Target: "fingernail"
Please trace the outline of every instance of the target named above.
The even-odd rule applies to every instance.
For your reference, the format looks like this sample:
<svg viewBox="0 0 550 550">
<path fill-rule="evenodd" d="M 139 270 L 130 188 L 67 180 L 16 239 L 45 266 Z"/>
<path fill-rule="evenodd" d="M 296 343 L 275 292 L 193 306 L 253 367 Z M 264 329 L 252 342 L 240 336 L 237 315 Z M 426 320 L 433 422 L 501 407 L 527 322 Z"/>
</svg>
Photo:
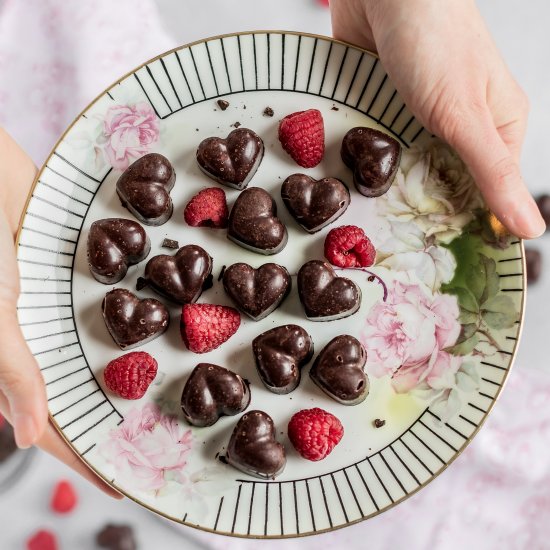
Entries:
<svg viewBox="0 0 550 550">
<path fill-rule="evenodd" d="M 514 222 L 520 237 L 531 239 L 541 236 L 546 230 L 546 224 L 540 213 L 538 207 L 533 199 L 521 204 L 516 205 L 513 215 Z"/>
<path fill-rule="evenodd" d="M 34 419 L 30 414 L 24 413 L 15 413 L 13 416 L 14 432 L 16 444 L 21 449 L 25 449 L 31 447 L 36 441 L 38 435 Z"/>
</svg>

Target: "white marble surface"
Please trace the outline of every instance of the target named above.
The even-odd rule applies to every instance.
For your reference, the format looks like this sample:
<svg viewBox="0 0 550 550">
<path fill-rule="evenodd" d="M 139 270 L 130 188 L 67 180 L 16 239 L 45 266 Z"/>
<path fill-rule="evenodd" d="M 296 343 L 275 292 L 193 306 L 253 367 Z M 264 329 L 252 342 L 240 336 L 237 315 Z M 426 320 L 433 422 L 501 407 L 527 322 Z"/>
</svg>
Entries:
<svg viewBox="0 0 550 550">
<path fill-rule="evenodd" d="M 124 42 L 124 57 L 102 57 L 99 37 L 106 36 L 84 27 L 80 35 L 65 28 L 48 30 L 40 40 L 33 25 L 44 25 L 49 22 L 32 15 L 39 5 L 39 0 L 0 2 L 0 79 L 11 92 L 0 96 L 0 121 L 41 164 L 56 137 L 55 125 L 37 127 L 24 103 L 41 93 L 38 101 L 51 98 L 46 91 L 28 89 L 34 72 L 39 71 L 34 61 L 44 55 L 41 48 L 62 49 L 72 48 L 72 61 L 64 61 L 73 71 L 57 91 L 63 99 L 55 121 L 60 128 L 65 127 L 81 108 L 116 77 L 152 55 L 173 46 L 211 35 L 253 29 L 286 29 L 330 34 L 329 14 L 314 0 L 188 0 L 177 2 L 173 0 L 140 1 L 135 3 L 148 8 L 140 16 L 150 18 L 149 24 L 157 34 L 139 36 L 135 42 Z M 41 527 L 51 528 L 61 535 L 62 548 L 77 549 L 94 548 L 93 533 L 107 521 L 132 523 L 136 528 L 141 548 L 247 548 L 259 544 L 227 540 L 217 536 L 199 535 L 188 529 L 178 532 L 130 501 L 116 502 L 102 495 L 48 456 L 40 454 L 28 475 L 9 491 L 0 495 L 0 549 L 7 550 L 22 548 L 29 533 Z M 550 16 L 550 4 L 544 0 L 530 0 L 527 6 L 514 0 L 480 0 L 479 5 L 511 69 L 532 100 L 532 111 L 523 160 L 525 178 L 534 194 L 550 190 L 546 170 L 547 129 L 550 122 L 550 75 L 547 69 L 550 39 L 546 23 Z M 403 505 L 404 523 L 385 524 L 377 519 L 330 536 L 331 547 L 365 548 L 367 540 L 371 548 L 397 548 L 394 530 L 419 534 L 427 525 L 434 538 L 410 537 L 410 548 L 452 549 L 465 547 L 458 538 L 445 535 L 451 527 L 468 531 L 473 525 L 460 522 L 459 515 L 415 518 L 414 508 L 423 496 L 419 495 Z M 526 322 L 516 366 L 519 373 L 532 368 L 550 372 L 543 343 L 550 333 L 550 325 L 545 306 L 550 297 L 550 274 L 529 291 Z M 81 503 L 77 512 L 69 517 L 55 516 L 48 511 L 49 492 L 55 481 L 66 476 L 76 484 Z M 127 14 L 107 0 L 87 1 L 88 10 L 120 11 L 110 23 L 114 28 L 125 28 L 128 36 L 141 14 Z M 453 491 L 461 478 L 448 473 L 433 483 L 432 495 Z M 300 542 L 262 543 L 262 547 L 303 548 L 324 545 L 329 539 L 325 537 Z M 494 548 L 532 548 L 525 539 L 503 540 L 497 545 L 495 536 Z M 74 5 L 68 8 L 66 2 L 49 0 L 40 3 L 61 12 L 76 13 Z M 500 520 L 502 525 L 518 523 L 517 511 L 511 505 Z M 531 245 L 538 248 L 550 259 L 550 235 Z M 500 406 L 503 414 L 513 416 L 514 399 L 506 399 Z M 3 19 L 9 3 L 11 9 L 29 18 Z M 473 536 L 473 548 L 484 548 L 484 539 Z M 483 446 L 482 435 L 471 444 L 474 452 Z M 464 456 L 451 469 L 467 468 Z M 15 54 L 17 63 L 6 62 L 6 52 Z M 493 506 L 490 493 L 484 501 L 484 508 Z M 35 39 L 37 50 L 27 49 L 28 41 Z M 445 501 L 433 500 L 434 506 L 445 506 Z M 494 503 L 503 496 L 494 492 Z M 534 383 L 541 378 L 528 376 Z"/>
</svg>

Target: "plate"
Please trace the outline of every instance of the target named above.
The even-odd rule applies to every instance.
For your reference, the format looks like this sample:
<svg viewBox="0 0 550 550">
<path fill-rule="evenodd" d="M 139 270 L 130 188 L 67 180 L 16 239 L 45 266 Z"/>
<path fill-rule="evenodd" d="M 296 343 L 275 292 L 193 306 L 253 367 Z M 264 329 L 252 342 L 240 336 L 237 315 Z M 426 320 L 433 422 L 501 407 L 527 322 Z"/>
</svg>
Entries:
<svg viewBox="0 0 550 550">
<path fill-rule="evenodd" d="M 22 289 L 18 308 L 20 324 L 46 380 L 50 415 L 57 428 L 82 459 L 115 488 L 146 507 L 177 522 L 213 532 L 246 537 L 292 537 L 337 529 L 383 512 L 425 486 L 459 455 L 486 419 L 508 375 L 520 333 L 524 299 L 523 243 L 510 236 L 486 210 L 469 175 L 454 153 L 427 133 L 407 110 L 374 54 L 324 37 L 284 32 L 254 32 L 212 38 L 163 54 L 130 73 L 97 98 L 67 129 L 38 175 L 19 234 L 18 255 Z M 294 275 L 306 260 L 323 257 L 323 241 L 330 227 L 349 224 L 361 225 L 377 248 L 377 264 L 368 272 L 347 269 L 345 274 L 361 286 L 363 297 L 360 310 L 350 318 L 317 324 L 306 320 L 295 287 L 281 307 L 259 323 L 243 318 L 240 329 L 226 344 L 200 357 L 185 349 L 179 334 L 179 308 L 170 306 L 172 322 L 166 335 L 142 347 L 159 361 L 159 374 L 143 399 L 125 402 L 105 389 L 102 372 L 108 362 L 122 354 L 110 339 L 100 312 L 101 299 L 110 288 L 95 281 L 88 272 L 85 241 L 92 221 L 109 216 L 133 218 L 116 197 L 115 184 L 121 172 L 135 159 L 152 151 L 164 154 L 175 165 L 174 216 L 163 226 L 145 228 L 152 241 L 152 255 L 167 252 L 160 246 L 165 237 L 203 246 L 214 259 L 214 284 L 199 301 L 231 305 L 217 277 L 223 267 L 242 260 L 256 267 L 270 260 L 283 265 Z M 201 188 L 216 185 L 199 170 L 194 157 L 199 142 L 207 136 L 226 136 L 238 123 L 259 133 L 267 150 L 251 184 L 269 190 L 290 233 L 287 248 L 269 259 L 228 242 L 224 230 L 188 227 L 181 216 L 185 204 Z M 252 407 L 271 414 L 289 459 L 284 473 L 274 480 L 257 480 L 219 462 L 238 417 L 224 417 L 211 428 L 190 428 L 182 418 L 179 401 L 185 379 L 198 362 L 224 364 L 251 381 Z M 348 408 L 330 399 L 313 384 L 305 368 L 299 389 L 283 397 L 267 391 L 256 374 L 250 343 L 260 332 L 285 323 L 298 323 L 312 334 L 317 352 L 337 334 L 352 334 L 366 344 L 371 391 L 362 404 Z M 304 172 L 283 152 L 277 138 L 278 120 L 288 113 L 317 107 L 325 120 L 326 155 L 308 175 L 339 177 L 351 187 L 351 205 L 338 221 L 315 235 L 306 234 L 289 215 L 280 198 L 281 182 L 292 173 Z M 388 194 L 367 200 L 353 188 L 351 173 L 343 164 L 338 151 L 345 132 L 355 126 L 374 126 L 401 140 L 403 153 L 400 170 Z M 286 426 L 293 412 L 318 405 L 339 417 L 346 431 L 341 442 L 325 460 L 313 463 L 300 458 L 286 437 Z M 144 263 L 132 267 L 118 286 L 134 290 Z M 239 191 L 225 188 L 230 207 Z M 225 111 L 216 104 L 221 96 L 230 103 Z M 273 108 L 274 117 L 263 115 L 266 107 Z"/>
</svg>

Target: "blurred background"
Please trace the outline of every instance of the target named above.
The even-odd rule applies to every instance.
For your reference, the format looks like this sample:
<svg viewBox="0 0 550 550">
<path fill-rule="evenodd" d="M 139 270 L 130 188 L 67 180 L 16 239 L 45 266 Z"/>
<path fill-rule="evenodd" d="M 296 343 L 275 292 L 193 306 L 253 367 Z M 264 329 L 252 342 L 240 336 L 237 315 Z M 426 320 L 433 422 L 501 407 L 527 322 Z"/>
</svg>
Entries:
<svg viewBox="0 0 550 550">
<path fill-rule="evenodd" d="M 0 123 L 41 166 L 62 131 L 92 99 L 124 73 L 165 50 L 211 35 L 257 29 L 285 29 L 330 35 L 330 15 L 325 3 L 317 0 L 184 0 L 82 0 L 76 3 L 59 0 L 0 0 Z M 550 549 L 548 519 L 550 511 L 550 368 L 543 343 L 550 333 L 550 319 L 545 308 L 550 298 L 550 274 L 544 274 L 544 259 L 550 257 L 550 234 L 526 246 L 542 251 L 543 271 L 539 281 L 530 285 L 522 341 L 508 385 L 485 427 L 452 467 L 421 492 L 385 514 L 349 528 L 326 535 L 291 541 L 261 541 L 262 548 L 365 548 L 452 549 L 457 548 Z M 95 534 L 108 522 L 131 524 L 140 548 L 231 549 L 251 548 L 259 542 L 230 539 L 171 525 L 127 500 L 119 502 L 107 498 L 47 455 L 31 451 L 17 453 L 0 464 L 0 549 L 5 550 L 25 548 L 25 541 L 41 527 L 56 533 L 62 549 L 95 549 Z M 547 170 L 548 128 L 550 124 L 550 75 L 547 70 L 550 38 L 546 24 L 550 16 L 550 4 L 543 0 L 530 0 L 528 9 L 515 0 L 478 0 L 478 4 L 508 65 L 530 98 L 532 108 L 522 162 L 524 176 L 535 197 L 549 190 Z M 78 507 L 69 517 L 53 514 L 48 506 L 53 488 L 60 479 L 69 479 L 78 492 Z"/>
</svg>

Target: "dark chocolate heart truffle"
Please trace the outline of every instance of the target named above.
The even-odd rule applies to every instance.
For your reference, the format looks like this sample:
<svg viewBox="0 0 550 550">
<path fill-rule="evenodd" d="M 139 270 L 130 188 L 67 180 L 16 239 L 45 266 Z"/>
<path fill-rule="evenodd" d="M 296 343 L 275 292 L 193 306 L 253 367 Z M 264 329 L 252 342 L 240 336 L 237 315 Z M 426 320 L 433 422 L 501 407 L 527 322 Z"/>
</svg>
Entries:
<svg viewBox="0 0 550 550">
<path fill-rule="evenodd" d="M 200 143 L 196 155 L 197 161 L 202 171 L 212 179 L 224 185 L 241 190 L 246 187 L 258 168 L 262 159 L 264 151 L 264 144 L 260 137 L 254 132 L 246 128 L 238 128 L 229 133 L 226 139 L 215 137 L 208 137 Z"/>
<path fill-rule="evenodd" d="M 349 279 L 337 276 L 334 270 L 328 263 L 317 260 L 312 260 L 303 265 L 300 269 L 298 275 L 298 288 L 299 296 L 305 311 L 307 318 L 313 321 L 331 321 L 351 315 L 359 309 L 361 301 L 361 292 L 358 286 Z"/>
<path fill-rule="evenodd" d="M 357 127 L 348 131 L 343 140 L 341 150 L 341 157 L 344 162 L 353 172 L 355 186 L 360 193 L 367 197 L 377 197 L 387 192 L 393 182 L 399 166 L 401 155 L 401 146 L 398 141 L 386 134 L 372 128 L 364 127 Z"/>
<path fill-rule="evenodd" d="M 115 525 L 108 523 L 96 536 L 96 542 L 99 547 L 106 548 L 109 550 L 136 550 L 137 546 L 134 535 L 133 529 L 128 525 L 120 524 Z"/>
<path fill-rule="evenodd" d="M 269 479 L 274 478 L 282 472 L 286 464 L 286 454 L 284 446 L 276 441 L 274 423 L 270 416 L 260 410 L 253 410 L 243 415 L 233 430 L 227 449 L 226 459 L 229 464 L 246 473 L 257 477 Z"/>
<path fill-rule="evenodd" d="M 291 324 L 274 328 L 256 337 L 253 341 L 252 346 L 258 373 L 266 388 L 277 394 L 285 394 L 291 392 L 298 386 L 301 376 L 301 368 L 308 363 L 313 354 L 313 343 L 309 334 L 301 326 Z"/>
<path fill-rule="evenodd" d="M 361 343 L 351 335 L 340 335 L 331 340 L 321 351 L 317 357 L 310 371 L 311 378 L 324 392 L 337 401 L 345 405 L 355 405 L 362 402 L 369 393 L 369 380 L 363 369 L 368 355 Z"/>
<path fill-rule="evenodd" d="M 139 220 L 145 224 L 155 226 L 162 225 L 172 216 L 173 206 L 170 194 L 175 182 L 176 175 L 171 163 L 163 156 L 157 153 L 151 153 L 142 157 L 129 166 L 117 181 L 116 188 L 122 204 Z"/>
<path fill-rule="evenodd" d="M 284 181 L 281 190 L 281 196 L 288 210 L 300 225 L 309 233 L 314 233 L 338 219 L 345 211 L 350 203 L 350 195 L 347 186 L 340 180 L 333 178 L 325 178 L 316 180 L 304 174 L 293 174 Z"/>
<path fill-rule="evenodd" d="M 166 255 L 159 255 L 152 258 L 146 263 L 144 278 L 148 285 L 159 294 L 181 305 L 195 302 L 199 297 L 204 289 L 211 286 L 212 259 L 204 249 L 197 245 L 185 245 L 174 256 Z"/>
<path fill-rule="evenodd" d="M 232 299 L 239 309 L 257 321 L 262 319 L 274 311 L 282 302 L 291 290 L 291 278 L 286 268 L 274 263 L 267 263 L 256 269 L 245 263 L 237 263 L 228 267 L 224 273 L 223 284 L 226 292 Z"/>
<path fill-rule="evenodd" d="M 168 310 L 162 303 L 155 299 L 145 299 L 141 300 L 129 291 L 124 289 L 114 289 L 107 293 L 102 302 L 102 311 L 104 320 L 108 330 L 116 344 L 123 350 L 128 350 L 147 343 L 161 335 L 167 330 L 170 318 Z"/>
<path fill-rule="evenodd" d="M 130 265 L 137 264 L 146 258 L 150 251 L 150 241 L 143 227 L 137 222 L 130 220 L 118 218 L 109 218 L 93 222 L 88 235 L 87 244 L 87 254 L 89 269 L 96 280 L 104 284 L 115 284 L 124 278 Z"/>
<path fill-rule="evenodd" d="M 275 254 L 283 249 L 287 241 L 287 233 L 285 225 L 277 218 L 277 206 L 270 194 L 262 188 L 251 187 L 240 194 L 233 206 L 229 216 L 228 237 L 241 246 L 250 250 L 266 255 Z"/>
<path fill-rule="evenodd" d="M 181 407 L 186 420 L 192 425 L 200 427 L 211 426 L 222 416 L 231 416 L 244 411 L 250 403 L 250 394 L 248 383 L 239 375 L 225 368 L 216 365 L 205 363 L 200 363 L 193 370 L 184 387 L 181 399 Z"/>
</svg>

